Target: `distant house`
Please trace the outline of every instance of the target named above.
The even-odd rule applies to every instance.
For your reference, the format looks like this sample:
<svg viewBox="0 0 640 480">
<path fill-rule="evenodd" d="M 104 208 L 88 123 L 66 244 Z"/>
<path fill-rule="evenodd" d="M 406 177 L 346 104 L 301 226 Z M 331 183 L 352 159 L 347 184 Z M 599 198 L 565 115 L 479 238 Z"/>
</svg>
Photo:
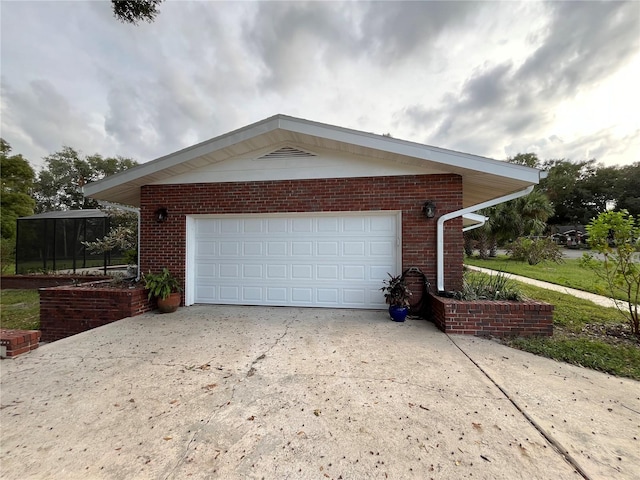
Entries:
<svg viewBox="0 0 640 480">
<path fill-rule="evenodd" d="M 393 138 L 280 115 L 275 116 L 138 166 L 83 187 L 86 196 L 140 208 L 140 266 L 142 273 L 167 267 L 184 282 L 184 305 L 198 303 L 357 308 L 381 308 L 385 301 L 379 289 L 388 272 L 396 275 L 412 265 L 421 269 L 437 291 L 460 289 L 463 270 L 463 225 L 484 220 L 471 212 L 527 194 L 541 180 L 541 170 Z"/>
</svg>

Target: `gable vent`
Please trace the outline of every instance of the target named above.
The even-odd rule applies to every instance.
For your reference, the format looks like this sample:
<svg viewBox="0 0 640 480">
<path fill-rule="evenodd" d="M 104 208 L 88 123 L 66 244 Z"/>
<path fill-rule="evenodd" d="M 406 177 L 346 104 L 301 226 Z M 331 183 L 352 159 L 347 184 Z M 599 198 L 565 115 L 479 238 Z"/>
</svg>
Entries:
<svg viewBox="0 0 640 480">
<path fill-rule="evenodd" d="M 291 147 L 283 147 L 264 155 L 257 159 L 273 159 L 290 158 L 311 157 L 315 157 L 316 155 L 312 153 L 295 148 Z"/>
</svg>

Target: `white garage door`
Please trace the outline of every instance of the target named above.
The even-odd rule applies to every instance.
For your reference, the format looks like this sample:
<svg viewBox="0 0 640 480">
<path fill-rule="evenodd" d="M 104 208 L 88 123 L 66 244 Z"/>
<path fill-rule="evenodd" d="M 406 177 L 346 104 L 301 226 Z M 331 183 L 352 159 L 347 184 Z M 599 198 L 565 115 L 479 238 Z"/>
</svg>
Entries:
<svg viewBox="0 0 640 480">
<path fill-rule="evenodd" d="M 198 303 L 363 308 L 383 308 L 385 304 L 380 288 L 388 272 L 397 273 L 400 269 L 400 217 L 398 212 L 363 214 L 326 215 L 322 214 L 245 216 L 225 216 L 213 218 L 191 218 L 188 224 L 188 251 L 192 258 L 188 259 L 187 304 Z"/>
</svg>

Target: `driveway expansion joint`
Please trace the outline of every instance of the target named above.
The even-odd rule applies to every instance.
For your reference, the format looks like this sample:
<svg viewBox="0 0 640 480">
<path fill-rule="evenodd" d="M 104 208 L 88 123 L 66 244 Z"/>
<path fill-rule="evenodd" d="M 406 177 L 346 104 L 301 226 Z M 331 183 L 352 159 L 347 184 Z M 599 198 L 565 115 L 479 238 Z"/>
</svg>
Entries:
<svg viewBox="0 0 640 480">
<path fill-rule="evenodd" d="M 509 395 L 507 391 L 503 388 L 475 361 L 459 346 L 449 334 L 446 334 L 448 338 L 481 373 L 497 388 L 525 419 L 528 423 L 532 425 L 562 458 L 580 475 L 586 480 L 591 480 L 591 479 L 577 461 L 563 445 L 540 425 Z"/>
</svg>

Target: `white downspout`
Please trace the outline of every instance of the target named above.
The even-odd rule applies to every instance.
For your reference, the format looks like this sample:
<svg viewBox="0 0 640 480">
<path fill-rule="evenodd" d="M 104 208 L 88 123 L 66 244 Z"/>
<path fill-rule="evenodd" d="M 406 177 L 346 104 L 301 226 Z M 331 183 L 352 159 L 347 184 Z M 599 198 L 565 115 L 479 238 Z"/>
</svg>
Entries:
<svg viewBox="0 0 640 480">
<path fill-rule="evenodd" d="M 531 185 L 525 189 L 478 204 L 467 207 L 456 211 L 450 212 L 439 217 L 437 224 L 437 292 L 444 292 L 444 222 L 463 215 L 468 214 L 481 209 L 486 208 L 527 195 L 533 191 L 535 185 Z"/>
<path fill-rule="evenodd" d="M 470 213 L 463 215 L 463 219 L 464 218 L 478 222 L 478 223 L 467 226 L 462 229 L 463 233 L 483 226 L 489 218 L 483 215 Z"/>
<path fill-rule="evenodd" d="M 141 245 L 140 238 L 141 228 L 140 209 L 106 201 L 98 200 L 99 204 L 109 207 L 116 208 L 135 213 L 137 216 L 137 249 L 136 282 L 140 280 L 141 276 L 140 269 L 140 257 Z"/>
</svg>

